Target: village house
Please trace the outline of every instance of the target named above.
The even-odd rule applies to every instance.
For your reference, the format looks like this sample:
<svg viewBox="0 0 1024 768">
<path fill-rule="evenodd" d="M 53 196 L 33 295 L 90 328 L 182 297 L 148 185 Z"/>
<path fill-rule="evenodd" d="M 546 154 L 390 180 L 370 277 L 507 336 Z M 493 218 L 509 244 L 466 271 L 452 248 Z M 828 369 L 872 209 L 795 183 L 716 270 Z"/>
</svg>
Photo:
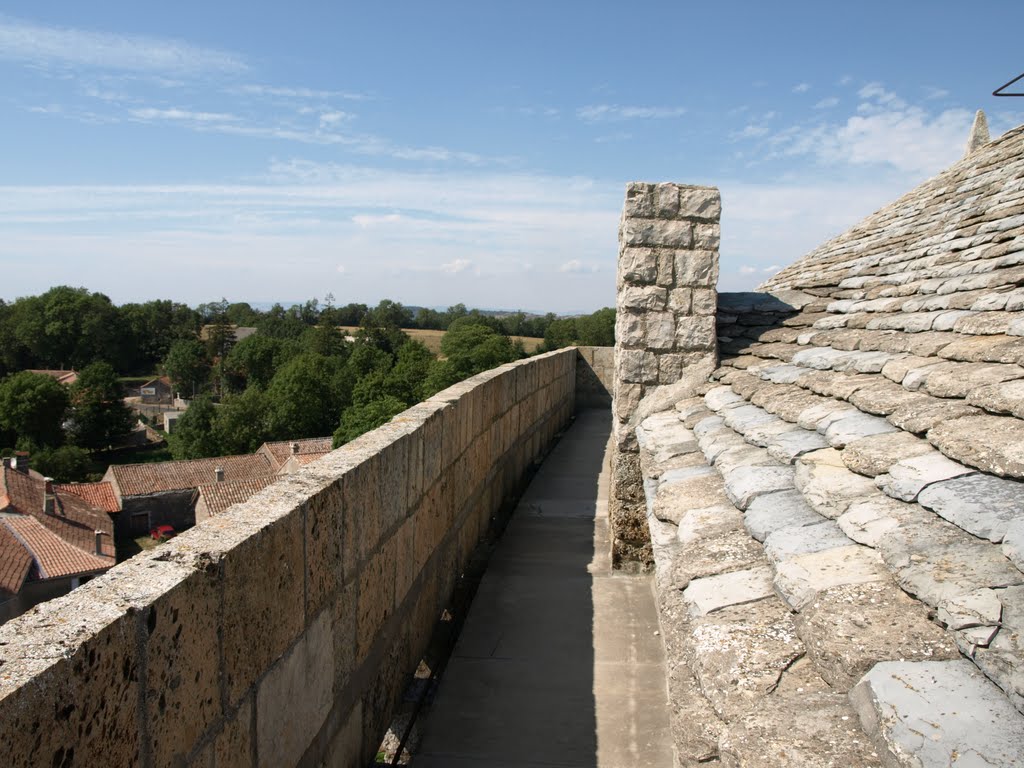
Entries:
<svg viewBox="0 0 1024 768">
<path fill-rule="evenodd" d="M 91 503 L 81 496 L 70 492 L 29 468 L 24 456 L 17 459 L 4 458 L 0 473 L 0 624 L 19 615 L 41 602 L 63 595 L 91 578 L 104 572 L 115 564 L 113 524 L 105 509 Z"/>
<path fill-rule="evenodd" d="M 148 405 L 171 405 L 173 397 L 173 389 L 171 380 L 166 376 L 160 376 L 142 384 L 139 389 L 139 396 L 142 403 Z"/>
<path fill-rule="evenodd" d="M 284 441 L 266 442 L 258 449 L 256 453 L 266 456 L 271 463 L 275 471 L 282 474 L 288 474 L 332 451 L 332 437 L 321 437 Z"/>
<path fill-rule="evenodd" d="M 67 386 L 74 384 L 78 379 L 78 372 L 73 370 L 53 369 L 30 369 L 26 372 L 42 375 L 46 375 Z"/>
</svg>

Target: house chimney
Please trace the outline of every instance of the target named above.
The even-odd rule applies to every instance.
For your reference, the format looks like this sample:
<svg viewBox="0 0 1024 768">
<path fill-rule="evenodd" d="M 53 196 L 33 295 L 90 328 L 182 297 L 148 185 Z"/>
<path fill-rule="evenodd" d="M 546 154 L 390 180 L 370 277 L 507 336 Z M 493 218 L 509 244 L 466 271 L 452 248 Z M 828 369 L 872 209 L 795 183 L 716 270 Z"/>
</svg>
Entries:
<svg viewBox="0 0 1024 768">
<path fill-rule="evenodd" d="M 47 515 L 55 515 L 55 501 L 56 501 L 53 488 L 53 478 L 45 477 L 44 480 L 44 505 L 43 512 Z"/>
<path fill-rule="evenodd" d="M 95 536 L 95 554 L 98 556 L 103 556 L 102 547 L 102 537 L 104 532 L 100 530 L 97 530 L 94 532 Z"/>
<path fill-rule="evenodd" d="M 979 109 L 976 113 L 971 129 L 965 149 L 964 157 L 966 157 L 990 142 L 990 136 L 986 117 L 983 111 Z"/>
<path fill-rule="evenodd" d="M 298 455 L 300 451 L 300 444 L 297 442 L 292 442 L 290 447 L 292 455 Z"/>
<path fill-rule="evenodd" d="M 219 483 L 224 481 L 224 471 L 221 466 L 217 466 L 214 471 L 216 480 Z"/>
<path fill-rule="evenodd" d="M 30 466 L 29 452 L 17 451 L 14 456 L 11 463 L 11 467 L 24 474 L 28 474 Z"/>
</svg>

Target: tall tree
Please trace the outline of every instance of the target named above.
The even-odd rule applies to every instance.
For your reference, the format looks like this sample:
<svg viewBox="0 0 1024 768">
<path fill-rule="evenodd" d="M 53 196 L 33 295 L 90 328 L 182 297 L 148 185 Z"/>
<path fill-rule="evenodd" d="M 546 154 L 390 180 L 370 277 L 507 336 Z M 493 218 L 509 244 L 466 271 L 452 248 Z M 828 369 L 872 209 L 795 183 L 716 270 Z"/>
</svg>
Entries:
<svg viewBox="0 0 1024 768">
<path fill-rule="evenodd" d="M 113 367 L 106 362 L 98 362 L 85 367 L 69 391 L 71 407 L 69 429 L 70 441 L 77 446 L 89 449 L 100 449 L 115 444 L 131 432 L 135 422 L 132 412 L 124 403 L 122 386 Z"/>
<path fill-rule="evenodd" d="M 44 447 L 58 447 L 64 443 L 63 424 L 69 403 L 68 389 L 50 376 L 23 371 L 9 376 L 0 382 L 0 433 L 7 433 L 6 441 L 16 443 L 6 447 L 19 447 L 29 450 Z"/>
<path fill-rule="evenodd" d="M 210 367 L 203 345 L 196 339 L 178 340 L 172 345 L 162 366 L 165 373 L 171 380 L 174 385 L 184 396 L 189 397 L 198 393 L 209 378 Z"/>
<path fill-rule="evenodd" d="M 179 460 L 211 457 L 221 455 L 221 450 L 216 438 L 214 427 L 217 414 L 215 405 L 208 396 L 204 395 L 194 399 L 187 410 L 178 420 L 173 432 L 168 438 L 168 443 L 174 458 Z"/>
</svg>

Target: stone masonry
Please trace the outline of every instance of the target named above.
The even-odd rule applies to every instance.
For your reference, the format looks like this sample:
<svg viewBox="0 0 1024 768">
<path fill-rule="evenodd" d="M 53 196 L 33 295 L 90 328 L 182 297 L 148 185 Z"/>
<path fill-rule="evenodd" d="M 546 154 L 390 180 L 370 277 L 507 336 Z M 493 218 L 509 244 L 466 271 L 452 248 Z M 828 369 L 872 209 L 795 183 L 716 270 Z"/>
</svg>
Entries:
<svg viewBox="0 0 1024 768">
<path fill-rule="evenodd" d="M 647 527 L 635 429 L 637 421 L 656 409 L 663 398 L 670 403 L 692 394 L 692 389 L 717 367 L 716 318 L 721 202 L 717 188 L 672 184 L 631 183 L 627 186 L 624 213 L 620 224 L 617 281 L 614 414 L 615 432 L 611 510 L 613 560 L 617 568 L 647 568 L 653 562 Z"/>
</svg>

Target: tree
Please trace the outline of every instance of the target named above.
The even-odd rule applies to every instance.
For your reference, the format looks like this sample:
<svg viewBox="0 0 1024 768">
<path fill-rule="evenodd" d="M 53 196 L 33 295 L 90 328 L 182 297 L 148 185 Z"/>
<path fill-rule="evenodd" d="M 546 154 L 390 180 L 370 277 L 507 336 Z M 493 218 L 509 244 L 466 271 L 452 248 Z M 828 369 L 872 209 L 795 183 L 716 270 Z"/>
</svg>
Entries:
<svg viewBox="0 0 1024 768">
<path fill-rule="evenodd" d="M 47 447 L 58 447 L 64 443 L 63 424 L 69 403 L 68 390 L 49 376 L 24 371 L 9 376 L 0 382 L 0 432 L 7 433 L 6 441 L 32 448 Z"/>
<path fill-rule="evenodd" d="M 216 418 L 213 425 L 214 438 L 220 452 L 226 455 L 252 453 L 264 442 L 271 439 L 268 414 L 268 399 L 263 389 L 258 385 L 251 385 L 243 393 L 227 395 L 220 407 L 216 409 Z"/>
<path fill-rule="evenodd" d="M 588 346 L 614 346 L 615 309 L 611 308 L 603 308 L 591 314 L 577 318 L 577 328 L 578 332 L 577 343 Z"/>
<path fill-rule="evenodd" d="M 115 371 L 109 363 L 99 362 L 88 366 L 81 371 L 77 380 L 71 387 L 69 393 L 71 406 L 69 431 L 72 444 L 82 448 L 93 449 L 105 448 L 116 443 L 131 432 L 135 422 L 131 410 L 124 404 L 122 387 Z"/>
<path fill-rule="evenodd" d="M 426 383 L 426 389 L 430 392 L 436 392 L 477 373 L 517 359 L 519 354 L 508 337 L 485 325 L 477 324 L 467 317 L 454 321 L 441 341 L 441 351 L 445 358 L 434 363 Z"/>
<path fill-rule="evenodd" d="M 199 391 L 209 378 L 210 366 L 203 346 L 196 338 L 176 341 L 171 347 L 163 363 L 163 370 L 178 390 L 187 396 L 193 395 Z"/>
<path fill-rule="evenodd" d="M 187 410 L 178 420 L 173 432 L 167 439 L 173 457 L 179 460 L 211 457 L 221 455 L 221 451 L 214 432 L 214 425 L 217 415 L 215 406 L 209 396 L 203 395 L 194 399 Z"/>
<path fill-rule="evenodd" d="M 407 407 L 402 401 L 390 395 L 386 395 L 380 398 L 361 405 L 352 405 L 342 413 L 340 426 L 334 431 L 332 445 L 336 448 L 375 428 L 387 422 Z"/>
<path fill-rule="evenodd" d="M 277 370 L 289 360 L 301 352 L 301 347 L 295 340 L 267 336 L 257 333 L 243 340 L 231 348 L 225 363 L 225 368 L 232 378 L 241 382 L 241 387 L 256 385 L 266 389 Z"/>
<path fill-rule="evenodd" d="M 59 482 L 79 482 L 87 480 L 92 466 L 89 452 L 83 448 L 67 445 L 57 448 L 45 448 L 38 451 L 32 457 L 32 467 L 45 476 L 50 477 Z"/>
<path fill-rule="evenodd" d="M 340 370 L 343 366 L 340 361 L 312 353 L 304 353 L 291 360 L 278 370 L 267 389 L 267 410 L 270 432 L 276 439 L 288 439 L 294 437 L 313 437 L 331 434 L 337 425 L 342 408 L 348 404 L 349 392 L 344 391 L 338 386 Z"/>
<path fill-rule="evenodd" d="M 121 347 L 120 370 L 136 373 L 149 373 L 155 370 L 158 364 L 166 358 L 173 343 L 180 340 L 196 338 L 201 324 L 200 314 L 183 304 L 166 300 L 158 300 L 139 304 L 125 304 L 118 309 L 122 331 L 125 340 Z"/>
</svg>

